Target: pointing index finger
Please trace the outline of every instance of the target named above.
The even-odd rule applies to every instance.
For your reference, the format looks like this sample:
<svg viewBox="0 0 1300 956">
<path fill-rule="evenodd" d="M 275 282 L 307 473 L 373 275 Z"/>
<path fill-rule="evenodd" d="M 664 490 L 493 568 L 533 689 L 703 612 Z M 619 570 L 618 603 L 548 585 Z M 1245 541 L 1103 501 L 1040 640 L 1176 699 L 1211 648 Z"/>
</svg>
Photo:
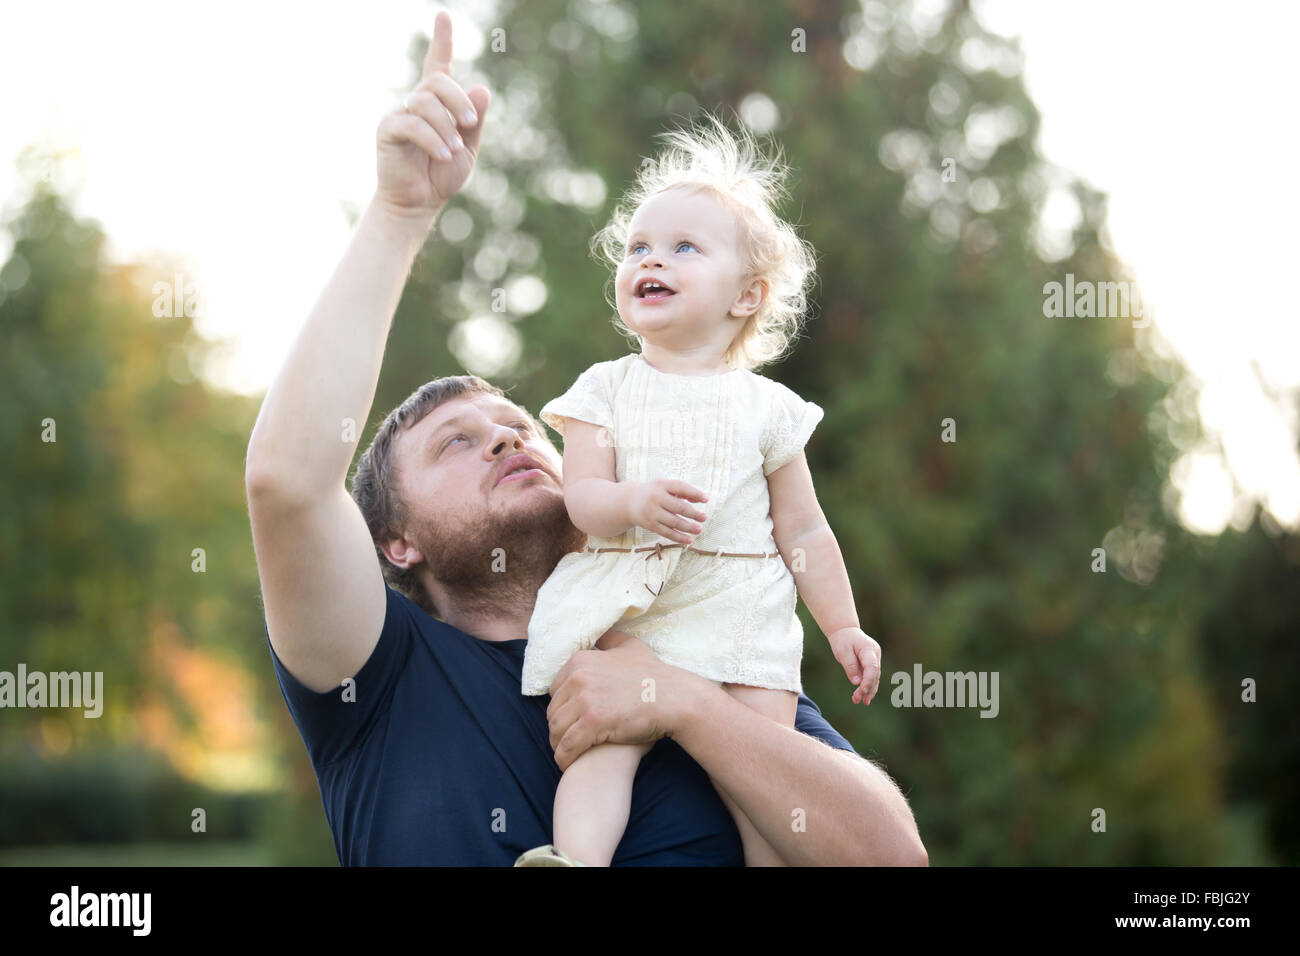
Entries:
<svg viewBox="0 0 1300 956">
<path fill-rule="evenodd" d="M 450 76 L 452 55 L 452 19 L 447 11 L 439 11 L 435 19 L 434 32 L 422 68 L 422 78 L 427 78 L 438 71 Z"/>
</svg>

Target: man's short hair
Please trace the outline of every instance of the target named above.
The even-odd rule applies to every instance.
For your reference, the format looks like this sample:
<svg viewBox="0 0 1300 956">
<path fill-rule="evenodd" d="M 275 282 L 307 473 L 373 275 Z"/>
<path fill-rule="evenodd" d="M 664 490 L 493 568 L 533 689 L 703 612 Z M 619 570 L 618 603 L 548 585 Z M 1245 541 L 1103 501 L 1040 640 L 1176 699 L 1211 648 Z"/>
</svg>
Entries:
<svg viewBox="0 0 1300 956">
<path fill-rule="evenodd" d="M 379 426 L 370 444 L 358 461 L 351 484 L 351 493 L 362 513 L 372 537 L 384 576 L 388 583 L 432 615 L 437 616 L 437 609 L 420 581 L 415 567 L 403 569 L 392 564 L 383 553 L 380 543 L 391 538 L 401 537 L 406 526 L 408 511 L 397 484 L 393 447 L 397 436 L 413 427 L 433 410 L 448 401 L 468 395 L 487 394 L 509 400 L 500 389 L 474 375 L 447 376 L 426 383 L 389 414 Z"/>
</svg>

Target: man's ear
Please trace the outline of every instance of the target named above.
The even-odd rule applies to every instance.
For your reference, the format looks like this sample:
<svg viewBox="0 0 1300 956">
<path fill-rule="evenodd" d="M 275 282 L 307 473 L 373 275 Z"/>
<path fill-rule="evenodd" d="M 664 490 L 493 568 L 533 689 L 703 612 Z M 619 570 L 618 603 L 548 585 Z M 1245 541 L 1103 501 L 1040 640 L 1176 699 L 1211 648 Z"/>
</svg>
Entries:
<svg viewBox="0 0 1300 956">
<path fill-rule="evenodd" d="M 395 567 L 407 569 L 424 562 L 423 554 L 417 549 L 404 537 L 391 538 L 381 544 L 381 548 L 385 556 Z"/>
<path fill-rule="evenodd" d="M 766 278 L 755 277 L 737 297 L 729 313 L 732 317 L 741 318 L 747 318 L 759 309 L 771 288 Z"/>
</svg>

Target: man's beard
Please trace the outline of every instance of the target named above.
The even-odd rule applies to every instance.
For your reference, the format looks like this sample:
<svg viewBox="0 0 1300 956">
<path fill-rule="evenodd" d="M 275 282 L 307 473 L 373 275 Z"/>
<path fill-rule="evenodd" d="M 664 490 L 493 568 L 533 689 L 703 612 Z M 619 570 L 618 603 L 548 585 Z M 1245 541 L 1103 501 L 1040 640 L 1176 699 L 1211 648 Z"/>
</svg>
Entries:
<svg viewBox="0 0 1300 956">
<path fill-rule="evenodd" d="M 488 604 L 498 607 L 525 602 L 529 608 L 535 602 L 537 591 L 565 554 L 585 547 L 586 534 L 573 525 L 561 496 L 549 495 L 532 505 L 517 504 L 504 513 L 492 512 L 477 521 L 469 521 L 458 515 L 411 521 L 405 534 L 423 555 L 431 574 L 448 593 L 448 597 L 463 610 L 479 609 Z"/>
</svg>

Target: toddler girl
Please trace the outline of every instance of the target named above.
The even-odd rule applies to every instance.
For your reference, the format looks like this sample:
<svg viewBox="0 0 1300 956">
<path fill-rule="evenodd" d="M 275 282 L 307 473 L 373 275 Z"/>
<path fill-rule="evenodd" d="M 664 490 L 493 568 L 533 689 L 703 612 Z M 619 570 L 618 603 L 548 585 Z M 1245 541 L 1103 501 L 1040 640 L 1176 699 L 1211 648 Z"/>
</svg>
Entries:
<svg viewBox="0 0 1300 956">
<path fill-rule="evenodd" d="M 544 695 L 574 651 L 591 648 L 611 627 L 644 641 L 663 661 L 703 676 L 770 718 L 793 727 L 801 681 L 802 629 L 795 612 L 796 586 L 862 700 L 879 675 L 879 646 L 860 629 L 841 552 L 816 499 L 803 448 L 823 414 L 823 409 L 751 370 L 781 356 L 797 332 L 805 306 L 804 286 L 816 267 L 812 249 L 773 213 L 774 200 L 783 194 L 781 162 L 764 159 L 746 135 L 738 142 L 711 116 L 714 129 L 665 133 L 671 145 L 655 163 L 646 162 L 632 191 L 594 241 L 615 265 L 616 306 L 622 327 L 639 341 L 640 351 L 587 368 L 567 392 L 544 406 L 539 417 L 564 437 L 563 478 L 571 520 L 589 535 L 586 550 L 566 555 L 540 590 L 528 632 L 521 690 L 526 695 Z M 604 744 L 589 749 L 566 770 L 556 794 L 553 845 L 524 853 L 519 865 L 609 865 L 627 823 L 633 776 L 649 745 Z M 719 790 L 741 833 L 747 866 L 779 864 L 780 859 L 729 797 Z"/>
</svg>

